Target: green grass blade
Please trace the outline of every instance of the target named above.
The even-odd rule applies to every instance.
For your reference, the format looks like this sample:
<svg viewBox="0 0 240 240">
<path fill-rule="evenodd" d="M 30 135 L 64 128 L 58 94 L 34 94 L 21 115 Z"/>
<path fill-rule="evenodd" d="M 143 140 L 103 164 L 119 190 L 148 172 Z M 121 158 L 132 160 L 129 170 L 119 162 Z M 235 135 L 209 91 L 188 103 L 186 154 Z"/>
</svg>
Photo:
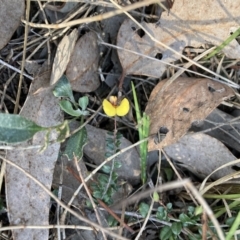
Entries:
<svg viewBox="0 0 240 240">
<path fill-rule="evenodd" d="M 231 35 L 221 44 L 217 47 L 207 56 L 206 56 L 205 60 L 206 60 L 212 57 L 218 53 L 233 40 L 237 38 L 236 37 L 240 34 L 240 28 L 239 28 Z"/>
<path fill-rule="evenodd" d="M 238 212 L 238 214 L 228 233 L 226 237 L 226 240 L 228 240 L 232 239 L 232 238 L 234 235 L 240 224 L 240 212 Z"/>
<path fill-rule="evenodd" d="M 141 114 L 139 106 L 135 89 L 133 82 L 131 82 L 133 94 L 134 102 L 136 113 L 138 128 L 139 135 L 139 139 L 142 140 L 148 137 L 150 124 L 149 116 L 146 115 L 146 113 L 143 113 L 143 117 L 141 117 Z M 146 142 L 141 143 L 139 147 L 140 149 L 140 153 L 141 163 L 140 161 L 141 169 L 141 178 L 143 183 L 145 183 L 147 179 L 146 172 L 147 161 L 148 145 L 148 141 L 144 141 Z"/>
</svg>

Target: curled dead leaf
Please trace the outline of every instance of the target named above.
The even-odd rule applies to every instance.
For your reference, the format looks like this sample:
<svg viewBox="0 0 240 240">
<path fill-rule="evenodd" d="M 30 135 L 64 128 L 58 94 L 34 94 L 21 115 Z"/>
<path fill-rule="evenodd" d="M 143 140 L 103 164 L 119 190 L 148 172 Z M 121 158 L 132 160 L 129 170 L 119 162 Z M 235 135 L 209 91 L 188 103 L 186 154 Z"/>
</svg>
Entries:
<svg viewBox="0 0 240 240">
<path fill-rule="evenodd" d="M 73 51 L 76 41 L 78 37 L 78 33 L 77 29 L 74 29 L 69 35 L 65 35 L 61 41 L 58 46 L 57 51 L 55 56 L 51 74 L 50 85 L 52 85 L 56 83 L 61 77 L 65 71 L 71 55 Z"/>
<path fill-rule="evenodd" d="M 158 83 L 152 92 L 146 108 L 146 112 L 150 118 L 150 134 L 152 135 L 158 132 L 167 133 L 165 138 L 159 143 L 155 143 L 154 137 L 150 138 L 148 147 L 150 151 L 156 150 L 176 142 L 186 133 L 194 121 L 205 119 L 223 100 L 235 95 L 234 94 L 233 90 L 229 87 L 221 83 L 204 78 L 186 78 L 180 77 L 166 88 L 162 89 L 164 85 L 168 80 L 168 78 Z"/>
</svg>

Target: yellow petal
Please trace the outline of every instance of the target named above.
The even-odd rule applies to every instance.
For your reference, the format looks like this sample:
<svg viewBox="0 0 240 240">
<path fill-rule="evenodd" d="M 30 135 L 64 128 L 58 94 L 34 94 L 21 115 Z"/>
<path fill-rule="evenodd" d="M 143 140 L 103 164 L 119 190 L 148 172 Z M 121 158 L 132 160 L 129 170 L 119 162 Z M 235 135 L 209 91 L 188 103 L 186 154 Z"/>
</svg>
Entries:
<svg viewBox="0 0 240 240">
<path fill-rule="evenodd" d="M 106 115 L 112 117 L 116 115 L 116 109 L 108 100 L 104 99 L 103 102 L 103 109 Z"/>
<path fill-rule="evenodd" d="M 129 102 L 127 98 L 124 98 L 121 102 L 119 106 L 117 106 L 116 110 L 116 114 L 119 116 L 124 116 L 129 112 L 130 106 Z"/>
</svg>

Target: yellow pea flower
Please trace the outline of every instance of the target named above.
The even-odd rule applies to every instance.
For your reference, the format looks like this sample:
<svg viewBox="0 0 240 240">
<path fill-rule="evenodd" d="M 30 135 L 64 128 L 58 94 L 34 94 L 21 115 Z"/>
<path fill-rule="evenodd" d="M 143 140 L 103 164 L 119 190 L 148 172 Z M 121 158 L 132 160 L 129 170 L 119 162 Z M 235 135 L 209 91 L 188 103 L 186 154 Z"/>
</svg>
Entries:
<svg viewBox="0 0 240 240">
<path fill-rule="evenodd" d="M 118 106 L 117 99 L 117 97 L 115 96 L 110 96 L 109 101 L 106 99 L 103 100 L 103 109 L 106 115 L 110 117 L 116 116 L 124 116 L 129 112 L 130 106 L 129 102 L 127 98 L 124 98 Z"/>
</svg>

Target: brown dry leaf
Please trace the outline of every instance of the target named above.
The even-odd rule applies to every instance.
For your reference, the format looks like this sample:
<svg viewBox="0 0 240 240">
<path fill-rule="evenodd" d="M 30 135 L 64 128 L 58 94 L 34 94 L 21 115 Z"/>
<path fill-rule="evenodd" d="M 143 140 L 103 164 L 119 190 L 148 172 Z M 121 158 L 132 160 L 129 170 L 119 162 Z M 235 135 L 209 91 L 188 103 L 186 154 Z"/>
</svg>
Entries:
<svg viewBox="0 0 240 240">
<path fill-rule="evenodd" d="M 194 121 L 205 119 L 222 101 L 234 95 L 233 90 L 229 87 L 218 82 L 203 78 L 186 78 L 180 77 L 162 91 L 160 90 L 167 81 L 167 79 L 159 82 L 152 92 L 146 108 L 146 112 L 150 118 L 150 135 L 155 134 L 159 131 L 167 131 L 166 137 L 159 143 L 155 145 L 154 137 L 150 138 L 148 147 L 150 151 L 156 150 L 171 144 L 175 142 L 186 133 Z"/>
<path fill-rule="evenodd" d="M 59 43 L 56 54 L 55 56 L 53 65 L 52 70 L 50 84 L 52 85 L 56 83 L 61 77 L 65 71 L 68 63 L 69 63 L 70 57 L 74 48 L 78 36 L 78 32 L 77 29 L 75 29 L 68 35 L 64 36 L 60 43 Z"/>
<path fill-rule="evenodd" d="M 239 28 L 240 24 L 240 13 L 238 9 L 240 1 L 234 1 L 202 0 L 200 4 L 198 0 L 185 1 L 179 0 L 174 2 L 173 6 L 169 13 L 163 11 L 159 25 L 153 24 L 141 23 L 143 27 L 147 29 L 154 38 L 181 53 L 185 46 L 198 47 L 203 44 L 208 43 L 215 45 L 219 45 L 230 36 L 230 34 Z M 155 58 L 159 57 L 164 61 L 168 63 L 180 58 L 179 56 L 163 48 L 151 40 L 132 20 L 129 19 L 124 22 L 119 30 L 118 37 L 118 46 Z M 153 77 L 160 77 L 167 66 L 162 63 L 145 58 L 128 52 L 123 50 L 118 50 L 119 59 L 127 74 L 147 75 Z M 234 58 L 240 58 L 240 47 L 237 41 L 233 40 L 230 44 L 223 49 L 227 57 Z"/>
<path fill-rule="evenodd" d="M 99 57 L 99 52 L 97 44 L 97 38 L 96 34 L 92 32 L 88 32 L 82 37 L 78 40 L 73 51 L 71 58 L 66 71 L 66 75 L 70 82 L 73 90 L 79 92 L 90 92 L 95 90 L 99 87 L 100 83 L 99 78 L 97 73 Z"/>
<path fill-rule="evenodd" d="M 25 9 L 25 1 L 14 0 L 10 0 L 4 1 L 1 0 L 0 3 L 0 49 L 2 49 L 8 42 L 19 25 Z"/>
<path fill-rule="evenodd" d="M 17 169 L 7 164 L 6 171 L 6 195 L 10 225 L 49 225 L 49 215 L 50 197 L 43 189 Z M 49 85 L 50 71 L 46 71 L 42 70 L 43 74 L 36 77 L 32 83 L 29 94 L 20 114 L 25 117 L 36 122 L 39 125 L 48 127 L 57 125 L 63 121 L 63 115 L 58 104 L 58 100 L 53 95 L 50 87 L 36 94 L 36 91 L 43 85 Z M 24 169 L 46 186 L 49 190 L 51 189 L 53 170 L 59 153 L 60 145 L 59 143 L 54 143 L 47 147 L 47 148 L 43 153 L 39 153 L 38 149 L 26 150 L 15 150 L 7 152 L 7 158 Z M 44 240 L 48 240 L 48 229 L 20 229 L 18 230 L 13 230 L 13 236 L 14 240 L 23 240 L 27 239 Z M 44 142 L 45 133 L 41 132 L 35 134 L 32 140 L 20 144 L 19 146 L 25 147 L 29 146 L 42 145 Z M 56 133 L 51 133 L 51 139 L 56 139 Z"/>
<path fill-rule="evenodd" d="M 181 166 L 196 174 L 201 178 L 205 178 L 215 170 L 223 165 L 235 160 L 236 158 L 221 142 L 214 138 L 205 134 L 201 133 L 195 133 L 186 135 L 180 139 L 177 143 L 171 145 L 165 148 L 164 149 L 170 158 L 185 164 Z M 222 169 L 213 174 L 211 178 L 218 179 L 227 175 L 235 172 L 231 166 Z"/>
</svg>

